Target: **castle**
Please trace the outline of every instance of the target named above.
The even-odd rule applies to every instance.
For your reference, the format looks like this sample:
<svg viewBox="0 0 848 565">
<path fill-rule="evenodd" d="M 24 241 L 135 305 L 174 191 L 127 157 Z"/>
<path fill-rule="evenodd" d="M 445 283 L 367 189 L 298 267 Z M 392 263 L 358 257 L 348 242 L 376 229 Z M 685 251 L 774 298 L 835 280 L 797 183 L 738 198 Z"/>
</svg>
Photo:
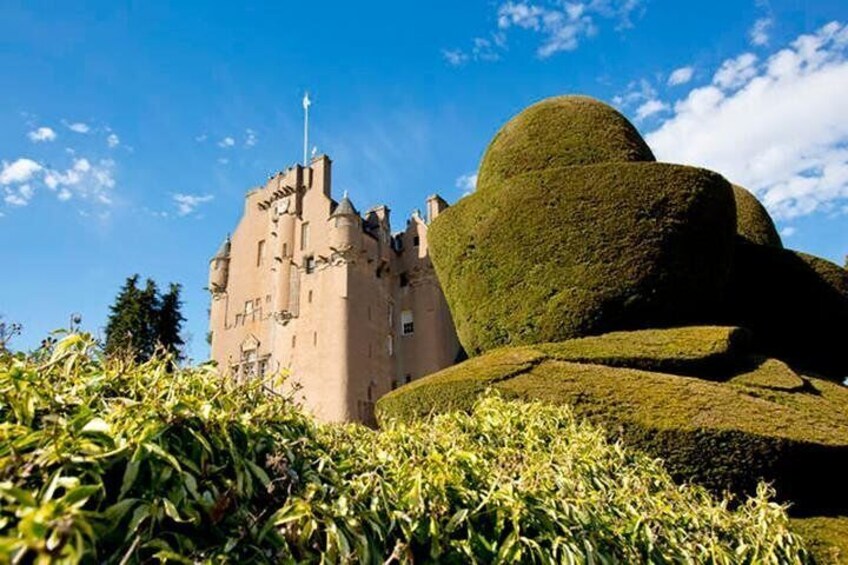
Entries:
<svg viewBox="0 0 848 565">
<path fill-rule="evenodd" d="M 313 158 L 308 166 L 296 165 L 271 177 L 266 184 L 247 193 L 244 213 L 236 229 L 210 261 L 209 288 L 212 296 L 210 313 L 211 355 L 224 375 L 243 380 L 281 371 L 289 372 L 288 387 L 296 383 L 304 406 L 322 420 L 372 422 L 375 400 L 390 390 L 455 363 L 461 352 L 451 316 L 428 254 L 427 226 L 448 204 L 436 194 L 427 198 L 425 219 L 415 211 L 402 232 L 392 234 L 388 207 L 377 206 L 360 215 L 346 194 L 338 203 L 331 197 L 331 159 L 323 155 Z"/>
</svg>

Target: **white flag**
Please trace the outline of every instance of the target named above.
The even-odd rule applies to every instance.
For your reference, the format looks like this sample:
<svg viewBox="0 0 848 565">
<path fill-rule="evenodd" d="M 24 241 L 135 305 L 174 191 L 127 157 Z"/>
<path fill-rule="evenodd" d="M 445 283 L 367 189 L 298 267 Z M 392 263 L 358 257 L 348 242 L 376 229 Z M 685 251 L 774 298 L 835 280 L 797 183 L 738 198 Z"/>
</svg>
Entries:
<svg viewBox="0 0 848 565">
<path fill-rule="evenodd" d="M 306 111 L 311 104 L 311 102 L 308 96 L 308 92 L 304 94 L 303 103 L 303 107 Z"/>
</svg>

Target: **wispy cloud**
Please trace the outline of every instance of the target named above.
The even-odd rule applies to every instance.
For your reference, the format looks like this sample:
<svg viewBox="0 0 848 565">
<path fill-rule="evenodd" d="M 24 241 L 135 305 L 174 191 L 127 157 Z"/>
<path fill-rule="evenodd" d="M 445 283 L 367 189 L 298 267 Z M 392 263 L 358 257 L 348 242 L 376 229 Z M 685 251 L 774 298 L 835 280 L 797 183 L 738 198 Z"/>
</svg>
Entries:
<svg viewBox="0 0 848 565">
<path fill-rule="evenodd" d="M 255 131 L 249 128 L 245 132 L 245 146 L 249 147 L 253 147 L 258 143 L 258 139 Z"/>
<path fill-rule="evenodd" d="M 636 120 L 641 122 L 647 118 L 668 110 L 671 108 L 668 104 L 657 99 L 652 99 L 645 102 L 638 107 L 636 111 Z"/>
<path fill-rule="evenodd" d="M 756 20 L 749 33 L 749 37 L 752 44 L 756 46 L 766 46 L 769 42 L 769 34 L 770 30 L 773 25 L 773 19 L 770 17 L 764 17 Z"/>
<path fill-rule="evenodd" d="M 70 130 L 76 133 L 85 134 L 89 133 L 91 129 L 89 125 L 83 122 L 71 122 L 63 121 L 63 124 Z"/>
<path fill-rule="evenodd" d="M 4 187 L 4 202 L 12 206 L 21 207 L 28 205 L 34 193 L 34 188 L 29 184 L 23 184 L 16 187 Z"/>
<path fill-rule="evenodd" d="M 71 166 L 63 171 L 55 170 L 46 170 L 44 176 L 44 183 L 48 189 L 57 193 L 57 198 L 63 202 L 75 197 L 106 205 L 112 204 L 112 191 L 116 184 L 115 176 L 116 162 L 110 159 L 101 159 L 93 163 L 88 158 L 75 158 Z"/>
<path fill-rule="evenodd" d="M 234 146 L 235 144 L 235 140 L 233 137 L 227 136 L 222 139 L 218 142 L 218 146 L 222 148 L 229 148 Z"/>
<path fill-rule="evenodd" d="M 114 133 L 110 133 L 107 137 L 107 143 L 109 148 L 114 148 L 120 145 L 120 139 L 118 135 L 113 132 Z"/>
<path fill-rule="evenodd" d="M 692 80 L 694 73 L 694 68 L 690 66 L 686 66 L 677 69 L 670 73 L 667 83 L 670 86 L 676 86 L 686 84 Z"/>
<path fill-rule="evenodd" d="M 196 194 L 191 194 L 177 193 L 172 195 L 172 199 L 177 209 L 177 214 L 180 216 L 186 216 L 193 213 L 197 207 L 214 199 L 214 195 L 206 194 L 202 195 Z"/>
<path fill-rule="evenodd" d="M 503 2 L 496 7 L 497 29 L 490 37 L 474 37 L 471 48 L 466 50 L 455 48 L 442 50 L 442 55 L 448 64 L 457 67 L 469 61 L 497 61 L 506 47 L 507 33 L 513 30 L 522 30 L 538 36 L 539 44 L 536 49 L 537 56 L 543 59 L 560 52 L 575 50 L 583 39 L 596 35 L 599 31 L 599 22 L 603 20 L 615 20 L 619 29 L 630 27 L 632 14 L 640 4 L 642 0 L 594 0 L 567 2 L 556 0 L 541 1 L 537 3 L 522 0 Z"/>
<path fill-rule="evenodd" d="M 57 137 L 56 131 L 49 127 L 43 126 L 35 129 L 27 134 L 28 138 L 33 142 L 45 142 L 54 141 Z"/>
<path fill-rule="evenodd" d="M 478 175 L 477 171 L 473 171 L 462 175 L 457 178 L 454 185 L 463 192 L 463 196 L 465 196 L 475 192 L 477 183 Z"/>
<path fill-rule="evenodd" d="M 833 21 L 813 33 L 802 35 L 761 62 L 749 52 L 725 61 L 716 73 L 711 84 L 695 88 L 673 105 L 673 114 L 645 138 L 659 159 L 704 166 L 721 172 L 733 181 L 753 189 L 778 220 L 787 220 L 819 211 L 840 211 L 848 205 L 848 87 L 848 26 Z"/>
</svg>

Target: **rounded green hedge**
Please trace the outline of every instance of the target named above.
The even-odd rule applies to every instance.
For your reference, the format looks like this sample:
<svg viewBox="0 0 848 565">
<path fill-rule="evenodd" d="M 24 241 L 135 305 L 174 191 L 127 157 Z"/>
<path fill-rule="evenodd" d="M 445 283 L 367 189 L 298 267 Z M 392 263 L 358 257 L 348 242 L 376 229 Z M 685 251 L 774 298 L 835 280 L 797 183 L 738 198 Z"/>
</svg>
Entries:
<svg viewBox="0 0 848 565">
<path fill-rule="evenodd" d="M 559 96 L 546 99 L 527 108 L 507 122 L 495 136 L 486 150 L 479 169 L 478 191 L 491 190 L 489 183 L 507 179 L 529 172 L 566 166 L 597 164 L 607 162 L 655 161 L 653 154 L 636 129 L 627 119 L 613 108 L 597 100 L 583 96 Z"/>
<path fill-rule="evenodd" d="M 794 251 L 752 244 L 741 239 L 737 241 L 733 273 L 730 286 L 727 321 L 751 329 L 758 348 L 771 355 L 788 361 L 801 368 L 816 372 L 823 376 L 841 381 L 848 375 L 848 271 L 837 265 L 823 259 Z"/>
<path fill-rule="evenodd" d="M 729 490 L 738 494 L 752 493 L 760 479 L 773 481 L 779 497 L 793 503 L 793 512 L 803 514 L 848 511 L 848 490 L 843 488 L 845 467 L 848 463 L 848 387 L 796 374 L 779 361 L 739 355 L 735 368 L 729 363 L 724 382 L 687 377 L 674 374 L 559 360 L 539 346 L 499 349 L 397 389 L 377 401 L 379 422 L 395 419 L 411 421 L 435 412 L 467 409 L 482 392 L 492 387 L 509 398 L 572 405 L 575 413 L 605 427 L 612 436 L 622 439 L 626 444 L 663 459 L 674 476 L 681 480 L 694 480 L 718 492 Z"/>
<path fill-rule="evenodd" d="M 607 163 L 600 165 L 561 168 L 529 173 L 491 184 L 490 190 L 466 197 L 440 215 L 430 226 L 429 239 L 432 259 L 452 313 L 460 340 L 470 356 L 499 346 L 557 341 L 615 330 L 703 323 L 714 317 L 724 293 L 731 265 L 736 220 L 732 190 L 725 178 L 704 169 L 657 163 Z"/>
<path fill-rule="evenodd" d="M 736 204 L 737 218 L 737 233 L 742 237 L 752 243 L 771 246 L 779 248 L 783 247 L 781 239 L 773 221 L 768 212 L 756 197 L 746 189 L 737 185 L 732 185 Z"/>
</svg>

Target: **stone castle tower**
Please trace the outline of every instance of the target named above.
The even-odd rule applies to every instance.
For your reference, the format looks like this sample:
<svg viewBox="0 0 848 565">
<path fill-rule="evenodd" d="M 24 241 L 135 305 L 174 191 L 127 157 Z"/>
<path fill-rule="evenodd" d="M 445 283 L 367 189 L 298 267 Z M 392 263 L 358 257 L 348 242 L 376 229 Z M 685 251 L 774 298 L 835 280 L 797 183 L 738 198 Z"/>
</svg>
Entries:
<svg viewBox="0 0 848 565">
<path fill-rule="evenodd" d="M 388 207 L 378 206 L 360 215 L 346 195 L 339 203 L 331 197 L 331 160 L 326 156 L 317 156 L 308 167 L 297 165 L 270 178 L 266 185 L 247 193 L 244 214 L 233 234 L 211 260 L 209 270 L 211 353 L 222 373 L 241 380 L 280 371 L 289 372 L 289 384 L 298 383 L 305 407 L 324 421 L 372 421 L 374 402 L 392 388 L 454 364 L 461 352 L 451 316 L 428 255 L 427 226 L 448 204 L 436 195 L 428 197 L 426 219 L 414 212 L 402 233 L 391 233 Z"/>
</svg>

